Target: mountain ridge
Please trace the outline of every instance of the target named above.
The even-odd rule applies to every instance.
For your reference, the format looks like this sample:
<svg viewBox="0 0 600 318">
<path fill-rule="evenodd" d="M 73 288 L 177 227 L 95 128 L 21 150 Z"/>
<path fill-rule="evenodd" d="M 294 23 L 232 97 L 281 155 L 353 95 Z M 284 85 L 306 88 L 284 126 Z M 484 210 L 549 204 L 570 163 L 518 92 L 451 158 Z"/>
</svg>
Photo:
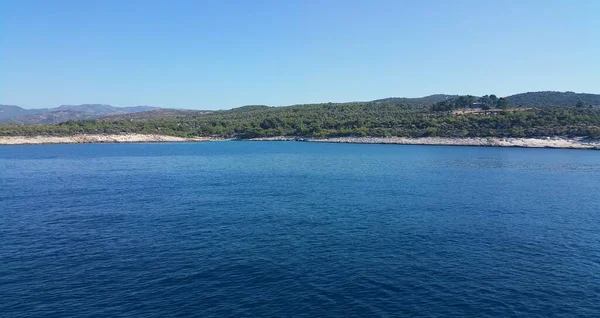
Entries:
<svg viewBox="0 0 600 318">
<path fill-rule="evenodd" d="M 200 110 L 173 109 L 148 106 L 130 106 L 120 107 L 104 104 L 83 104 L 79 105 L 62 105 L 53 108 L 31 109 L 26 109 L 16 105 L 0 105 L 0 123 L 23 124 L 45 124 L 58 123 L 70 120 L 103 119 L 112 120 L 125 119 L 138 120 L 136 119 L 169 118 L 184 116 L 193 116 L 202 115 L 214 111 Z M 511 105 L 523 107 L 572 107 L 580 103 L 586 106 L 600 106 L 600 94 L 551 91 L 539 91 L 515 94 L 505 97 Z M 364 102 L 336 103 L 334 104 L 368 103 L 388 103 L 401 104 L 411 107 L 427 107 L 442 101 L 457 98 L 461 95 L 441 94 L 435 94 L 421 97 L 391 97 Z M 261 105 L 249 105 L 233 108 L 229 110 L 246 110 L 250 108 L 272 107 Z M 136 113 L 140 115 L 130 115 Z"/>
<path fill-rule="evenodd" d="M 107 116 L 152 111 L 162 109 L 162 108 L 150 106 L 131 106 L 119 107 L 103 104 L 82 104 L 80 105 L 62 105 L 52 108 L 30 109 L 26 109 L 16 105 L 0 105 L 0 123 L 25 124 L 43 124 L 58 123 L 70 120 L 95 119 Z"/>
</svg>

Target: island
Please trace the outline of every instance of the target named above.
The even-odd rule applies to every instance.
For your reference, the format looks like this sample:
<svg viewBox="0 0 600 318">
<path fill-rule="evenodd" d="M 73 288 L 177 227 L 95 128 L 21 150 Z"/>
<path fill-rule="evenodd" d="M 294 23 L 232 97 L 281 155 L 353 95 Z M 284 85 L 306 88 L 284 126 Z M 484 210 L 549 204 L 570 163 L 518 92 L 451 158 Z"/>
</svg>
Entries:
<svg viewBox="0 0 600 318">
<path fill-rule="evenodd" d="M 492 94 L 479 97 L 472 96 L 434 95 L 421 98 L 389 98 L 365 102 L 325 103 L 274 107 L 266 106 L 245 106 L 228 110 L 193 112 L 170 112 L 168 116 L 161 116 L 161 110 L 153 110 L 137 113 L 133 116 L 119 115 L 79 120 L 70 119 L 59 123 L 37 124 L 3 123 L 0 127 L 0 144 L 92 143 L 99 142 L 184 142 L 238 140 L 267 141 L 292 141 L 356 143 L 446 145 L 600 149 L 600 95 L 552 92 L 523 93 L 501 98 Z"/>
</svg>

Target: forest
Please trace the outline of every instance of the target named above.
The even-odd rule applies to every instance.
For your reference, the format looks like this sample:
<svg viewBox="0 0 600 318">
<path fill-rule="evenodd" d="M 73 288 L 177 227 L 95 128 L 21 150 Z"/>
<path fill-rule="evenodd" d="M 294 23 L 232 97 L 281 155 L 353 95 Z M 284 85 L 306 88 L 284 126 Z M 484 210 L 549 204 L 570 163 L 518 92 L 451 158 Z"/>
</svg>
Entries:
<svg viewBox="0 0 600 318">
<path fill-rule="evenodd" d="M 245 139 L 258 137 L 279 136 L 320 137 L 355 136 L 390 136 L 413 137 L 438 136 L 443 137 L 531 137 L 562 136 L 600 138 L 600 109 L 589 105 L 568 107 L 538 107 L 516 108 L 505 98 L 497 98 L 494 94 L 481 97 L 463 96 L 439 101 L 427 107 L 408 105 L 399 100 L 391 99 L 367 102 L 310 104 L 283 107 L 249 106 L 204 114 L 139 120 L 129 119 L 115 119 L 71 121 L 49 125 L 0 125 L 0 136 L 64 135 L 85 134 L 115 134 L 126 133 L 159 134 L 186 137 L 208 136 Z M 455 113 L 456 109 L 481 109 L 477 112 Z"/>
</svg>

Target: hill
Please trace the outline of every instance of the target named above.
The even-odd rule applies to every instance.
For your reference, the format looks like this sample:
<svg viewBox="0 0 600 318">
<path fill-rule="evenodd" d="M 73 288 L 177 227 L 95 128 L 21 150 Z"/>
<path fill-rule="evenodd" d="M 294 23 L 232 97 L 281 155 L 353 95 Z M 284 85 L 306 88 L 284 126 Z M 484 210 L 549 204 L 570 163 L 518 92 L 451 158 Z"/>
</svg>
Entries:
<svg viewBox="0 0 600 318">
<path fill-rule="evenodd" d="M 160 109 L 158 107 L 144 106 L 121 107 L 117 107 L 109 105 L 99 104 L 83 104 L 81 105 L 62 105 L 58 107 L 50 110 L 53 111 L 61 111 L 66 110 L 73 111 L 84 112 L 97 115 L 112 114 L 117 113 L 131 113 L 149 111 Z"/>
<path fill-rule="evenodd" d="M 54 108 L 32 109 L 26 109 L 13 105 L 0 105 L 0 123 L 27 124 L 45 124 L 58 123 L 70 120 L 78 120 L 93 119 L 113 115 L 118 115 L 141 112 L 145 112 L 160 109 L 156 107 L 144 106 L 122 107 L 117 107 L 109 105 L 97 104 L 83 104 L 81 105 L 63 105 Z"/>
<path fill-rule="evenodd" d="M 62 110 L 60 111 L 47 112 L 41 113 L 37 113 L 19 117 L 11 118 L 5 121 L 5 124 L 36 125 L 41 124 L 55 124 L 63 122 L 70 120 L 85 120 L 98 118 L 96 116 L 90 113 L 66 110 Z"/>
<path fill-rule="evenodd" d="M 373 103 L 391 103 L 402 104 L 413 107 L 427 107 L 439 102 L 450 99 L 456 98 L 460 95 L 433 94 L 428 96 L 416 98 L 397 97 L 393 97 L 382 99 L 374 100 Z"/>
<path fill-rule="evenodd" d="M 517 94 L 505 97 L 509 101 L 510 105 L 520 107 L 574 107 L 580 100 L 584 106 L 600 106 L 600 94 L 579 93 L 569 92 L 544 91 L 538 92 L 530 92 Z M 438 103 L 455 99 L 461 96 L 457 95 L 436 94 L 419 98 L 390 98 L 375 100 L 372 102 L 398 103 L 413 107 L 427 107 Z"/>
<path fill-rule="evenodd" d="M 452 112 L 453 107 L 411 107 L 402 103 L 378 101 L 368 102 L 308 104 L 283 107 L 251 106 L 203 114 L 174 111 L 168 119 L 164 117 L 145 119 L 148 115 L 143 113 L 141 119 L 112 117 L 113 119 L 72 121 L 51 125 L 0 125 L 0 136 L 65 136 L 81 134 L 153 134 L 183 137 L 217 137 L 245 139 L 249 138 L 282 136 L 313 137 L 363 136 L 380 137 L 540 137 L 563 136 L 600 138 L 600 108 L 554 107 L 509 108 L 477 112 Z M 440 102 L 453 106 L 458 102 L 449 101 Z M 493 99 L 486 95 L 478 99 Z M 471 99 L 465 96 L 455 100 Z M 148 112 L 153 116 L 160 112 Z"/>
<path fill-rule="evenodd" d="M 543 91 L 541 92 L 530 92 L 518 94 L 506 97 L 512 105 L 524 107 L 573 107 L 580 101 L 586 106 L 592 105 L 595 106 L 600 106 L 600 94 L 592 94 L 568 92 Z"/>
<path fill-rule="evenodd" d="M 167 119 L 187 117 L 193 117 L 206 115 L 211 113 L 214 111 L 204 110 L 188 110 L 166 109 L 158 109 L 156 110 L 147 111 L 139 112 L 135 112 L 123 114 L 113 115 L 102 117 L 99 119 L 104 121 L 127 120 L 138 120 L 161 119 Z"/>
<path fill-rule="evenodd" d="M 409 98 L 390 98 L 366 102 L 305 104 L 281 107 L 254 105 L 219 111 L 167 110 L 163 109 L 144 111 L 147 107 L 118 108 L 107 105 L 92 104 L 73 106 L 63 106 L 60 110 L 14 118 L 11 121 L 22 125 L 0 125 L 0 135 L 68 135 L 85 133 L 106 134 L 136 133 L 169 135 L 183 137 L 203 137 L 212 136 L 242 138 L 281 136 L 332 137 L 340 136 L 413 137 L 435 136 L 440 137 L 534 137 L 561 136 L 600 137 L 600 107 L 573 107 L 580 101 L 589 104 L 596 104 L 600 95 L 552 92 L 534 92 L 499 98 L 495 95 L 473 96 L 435 95 L 415 99 Z M 5 114 L 21 113 L 26 110 L 16 106 L 3 106 Z M 440 102 L 426 105 L 436 99 Z M 125 111 L 138 111 L 131 114 Z"/>
<path fill-rule="evenodd" d="M 13 118 L 24 116 L 37 113 L 46 111 L 48 109 L 40 109 L 30 110 L 14 105 L 0 105 L 0 122 Z"/>
</svg>

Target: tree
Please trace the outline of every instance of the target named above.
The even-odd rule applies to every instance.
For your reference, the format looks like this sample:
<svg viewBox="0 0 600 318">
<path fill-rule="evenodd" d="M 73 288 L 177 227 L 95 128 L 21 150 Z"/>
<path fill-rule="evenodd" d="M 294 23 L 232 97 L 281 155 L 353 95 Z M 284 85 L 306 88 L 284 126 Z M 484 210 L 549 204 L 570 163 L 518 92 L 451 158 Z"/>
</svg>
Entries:
<svg viewBox="0 0 600 318">
<path fill-rule="evenodd" d="M 470 108 L 472 105 L 472 99 L 468 96 L 460 96 L 454 101 L 455 107 L 456 108 Z"/>
<path fill-rule="evenodd" d="M 585 106 L 583 102 L 581 100 L 577 102 L 575 106 L 575 107 L 579 108 L 583 108 Z"/>
<path fill-rule="evenodd" d="M 475 96 L 470 95 L 466 95 L 465 100 L 466 98 L 466 107 L 471 108 L 473 107 L 473 105 L 477 100 Z"/>
<path fill-rule="evenodd" d="M 499 98 L 497 102 L 497 107 L 501 109 L 505 109 L 508 108 L 510 103 L 508 99 L 504 98 Z"/>
<path fill-rule="evenodd" d="M 481 105 L 481 108 L 485 110 L 492 108 L 496 106 L 495 101 L 496 96 L 492 94 L 493 98 L 492 97 L 488 95 L 483 95 L 485 96 L 480 97 L 478 101 Z"/>
</svg>

